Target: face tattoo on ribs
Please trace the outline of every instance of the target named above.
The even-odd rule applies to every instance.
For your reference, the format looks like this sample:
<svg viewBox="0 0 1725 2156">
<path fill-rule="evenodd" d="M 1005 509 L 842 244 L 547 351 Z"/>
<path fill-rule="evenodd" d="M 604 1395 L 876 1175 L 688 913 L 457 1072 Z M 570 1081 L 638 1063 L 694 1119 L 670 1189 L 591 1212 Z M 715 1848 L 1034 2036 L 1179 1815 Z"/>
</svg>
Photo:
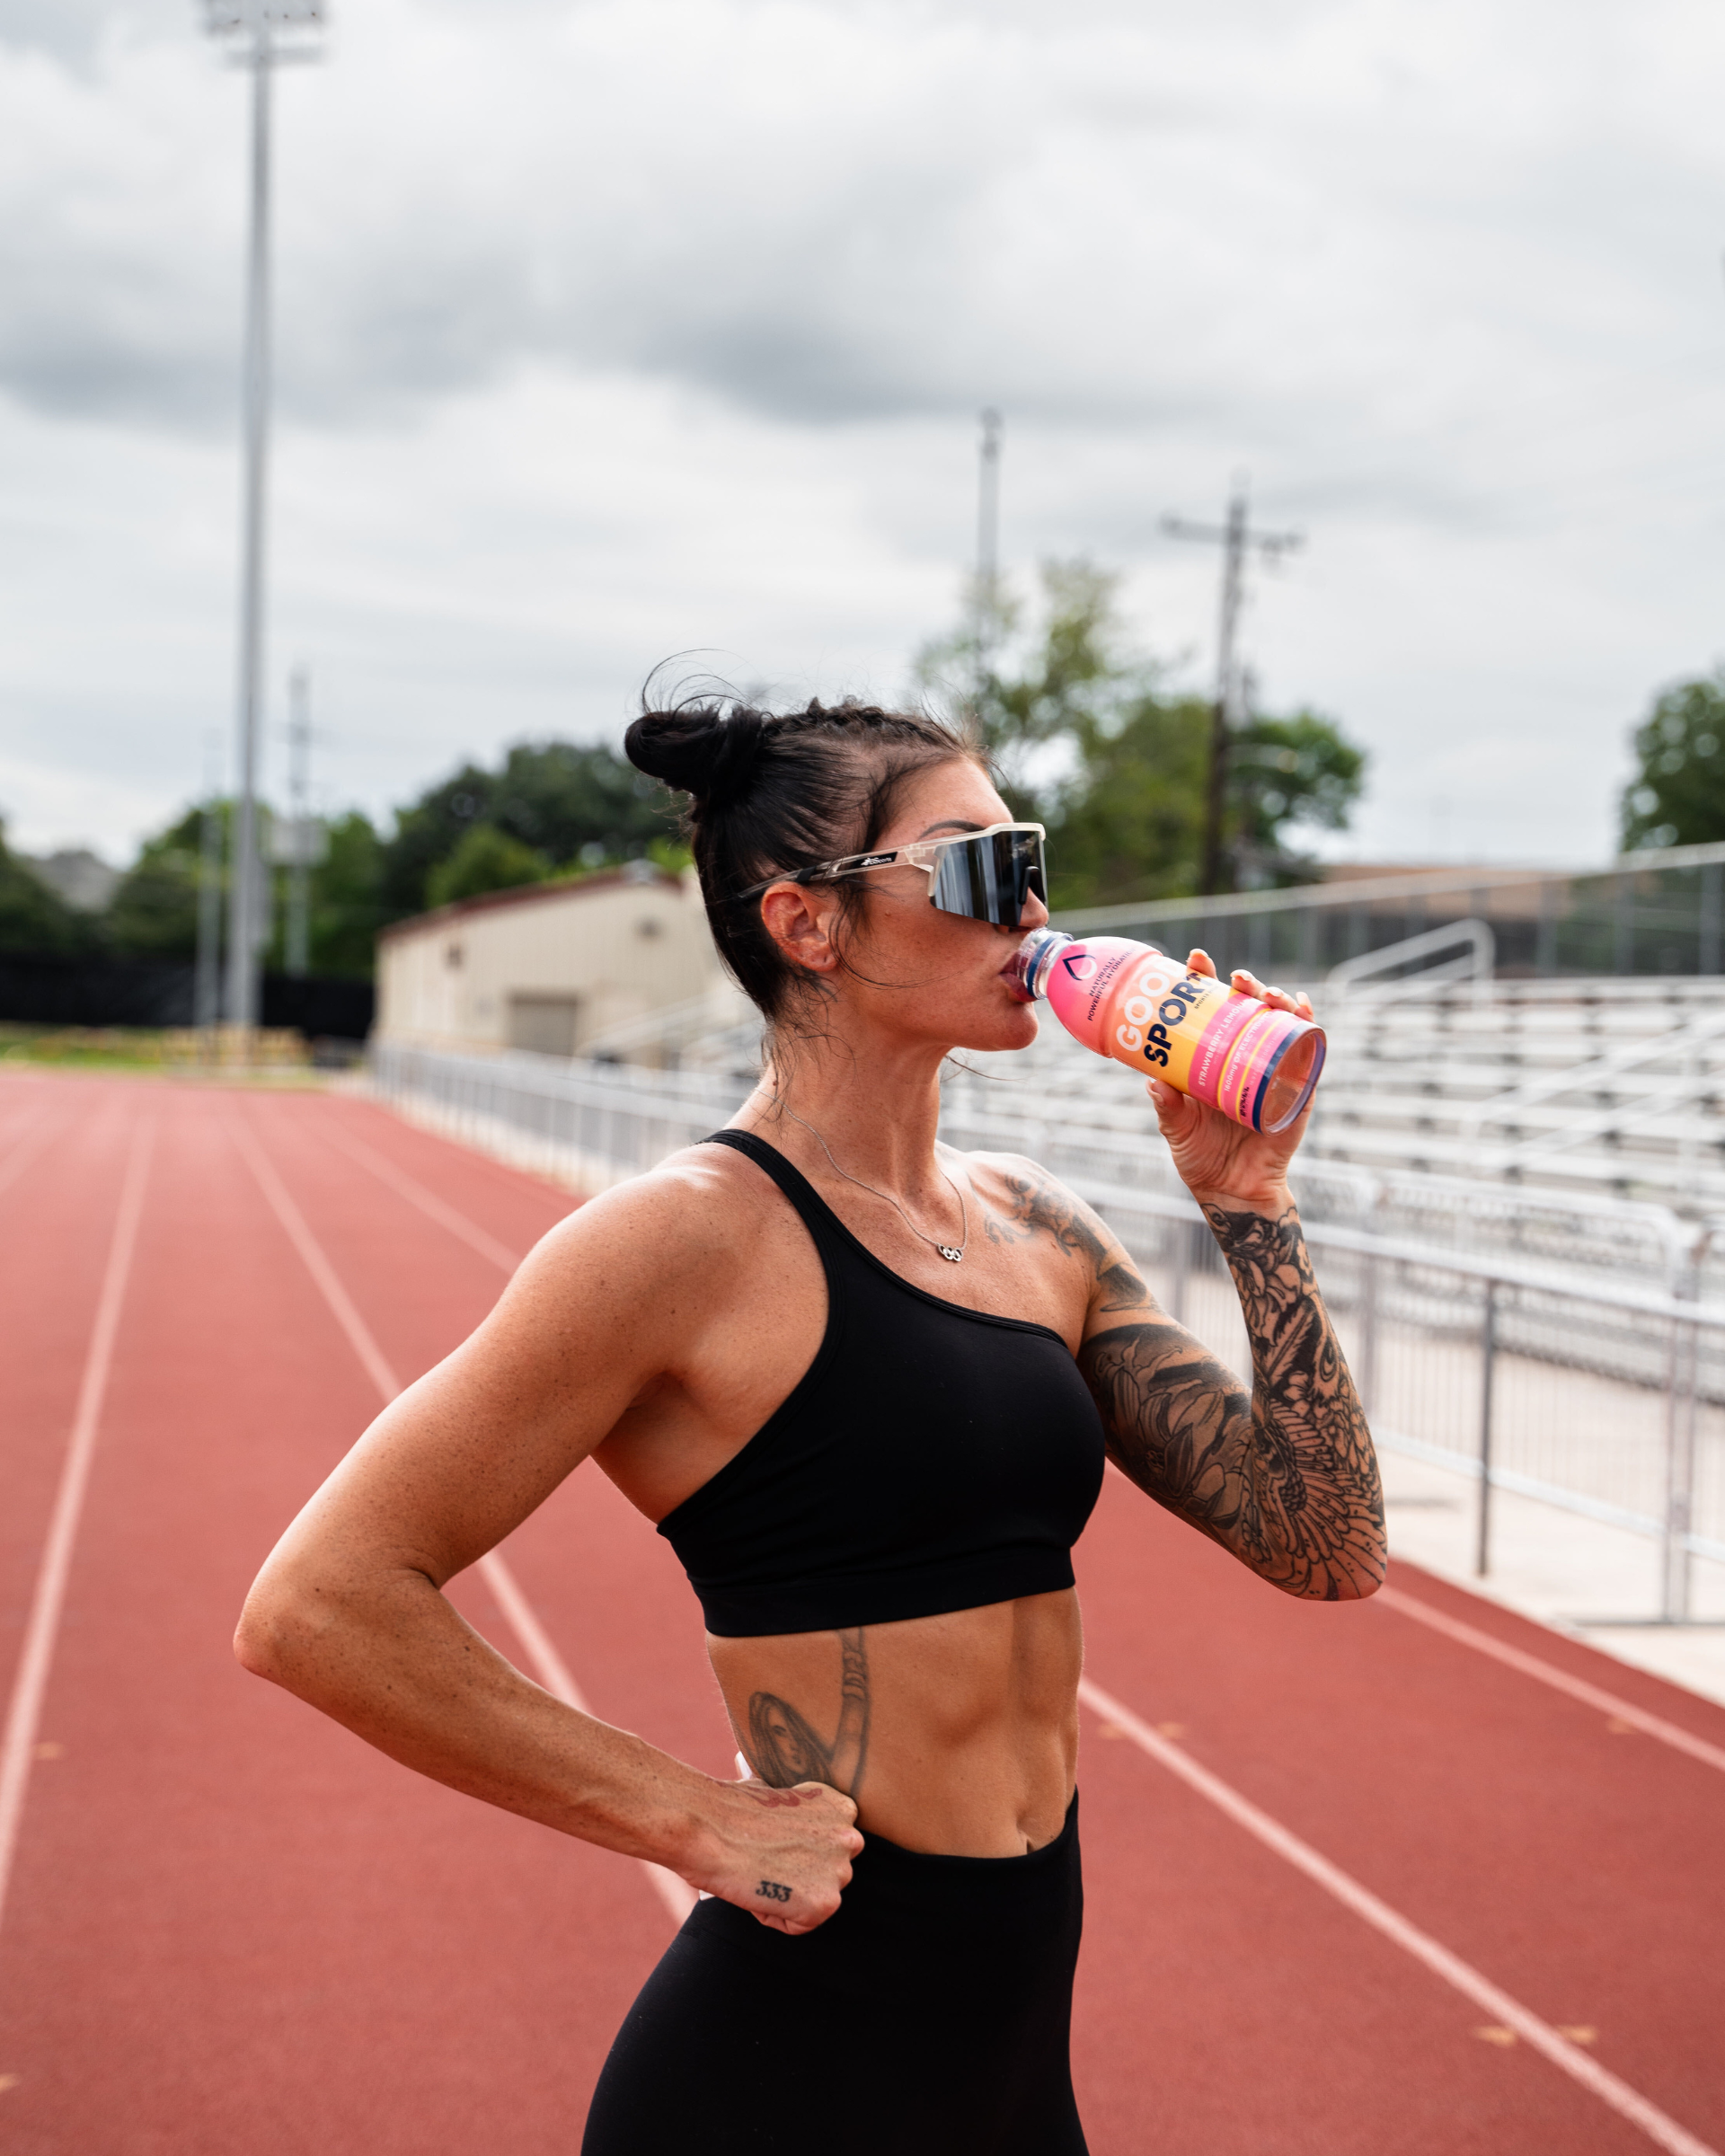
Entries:
<svg viewBox="0 0 1725 2156">
<path fill-rule="evenodd" d="M 866 1760 L 871 1711 L 869 1673 L 863 1627 L 839 1631 L 842 1663 L 840 1715 L 832 1744 L 825 1744 L 809 1721 L 787 1701 L 768 1692 L 756 1692 L 749 1701 L 748 1756 L 760 1780 L 779 1789 L 807 1782 L 825 1782 L 854 1799 L 862 1780 Z"/>
</svg>

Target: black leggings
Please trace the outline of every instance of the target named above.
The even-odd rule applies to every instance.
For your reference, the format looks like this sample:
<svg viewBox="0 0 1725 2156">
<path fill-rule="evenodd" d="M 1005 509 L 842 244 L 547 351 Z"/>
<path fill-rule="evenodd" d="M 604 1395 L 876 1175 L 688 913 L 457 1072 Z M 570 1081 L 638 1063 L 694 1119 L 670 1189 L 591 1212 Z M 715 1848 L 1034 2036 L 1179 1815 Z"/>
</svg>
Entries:
<svg viewBox="0 0 1725 2156">
<path fill-rule="evenodd" d="M 1076 1796 L 1059 1838 L 1023 1858 L 988 1860 L 916 1853 L 870 1836 L 837 1913 L 812 1934 L 788 1938 L 718 1899 L 699 1903 L 639 1994 L 609 2054 L 591 2105 L 581 2156 L 741 2156 L 816 2149 L 833 2156 L 1086 2156 L 1072 2087 L 1068 2053 L 1072 1984 L 1083 1920 Z"/>
</svg>

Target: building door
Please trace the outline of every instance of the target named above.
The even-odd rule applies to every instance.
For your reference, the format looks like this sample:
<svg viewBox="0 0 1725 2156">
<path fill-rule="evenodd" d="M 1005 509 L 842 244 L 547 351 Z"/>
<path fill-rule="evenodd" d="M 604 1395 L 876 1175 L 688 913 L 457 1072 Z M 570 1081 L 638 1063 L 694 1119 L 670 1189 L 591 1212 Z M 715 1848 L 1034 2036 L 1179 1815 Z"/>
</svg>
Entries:
<svg viewBox="0 0 1725 2156">
<path fill-rule="evenodd" d="M 516 993 L 509 995 L 508 1008 L 508 1040 L 509 1047 L 565 1057 L 574 1055 L 578 1030 L 579 999 L 573 995 Z"/>
</svg>

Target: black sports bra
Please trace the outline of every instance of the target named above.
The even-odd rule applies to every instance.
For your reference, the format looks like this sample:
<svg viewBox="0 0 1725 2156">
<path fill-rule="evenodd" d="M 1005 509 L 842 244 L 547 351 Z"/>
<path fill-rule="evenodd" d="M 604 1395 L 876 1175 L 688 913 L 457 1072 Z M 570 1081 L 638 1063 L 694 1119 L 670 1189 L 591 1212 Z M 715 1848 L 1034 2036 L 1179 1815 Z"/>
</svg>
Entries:
<svg viewBox="0 0 1725 2156">
<path fill-rule="evenodd" d="M 930 1294 L 891 1272 L 845 1229 L 795 1166 L 755 1135 L 726 1129 L 709 1139 L 745 1153 L 773 1179 L 809 1231 L 825 1269 L 829 1311 L 823 1341 L 807 1373 L 766 1423 L 719 1471 L 659 1523 L 699 1595 L 710 1633 L 735 1637 L 831 1630 L 943 1613 L 1072 1586 L 1071 1551 L 1101 1491 L 1105 1451 L 1098 1410 L 1064 1340 L 1048 1327 L 968 1309 Z"/>
</svg>

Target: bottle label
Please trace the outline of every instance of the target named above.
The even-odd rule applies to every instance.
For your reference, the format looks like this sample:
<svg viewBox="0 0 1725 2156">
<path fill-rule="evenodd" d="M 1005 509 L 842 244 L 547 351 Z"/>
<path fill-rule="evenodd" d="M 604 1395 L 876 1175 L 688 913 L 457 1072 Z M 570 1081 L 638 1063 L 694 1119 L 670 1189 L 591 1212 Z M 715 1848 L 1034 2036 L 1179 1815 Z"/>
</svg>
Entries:
<svg viewBox="0 0 1725 2156">
<path fill-rule="evenodd" d="M 1268 1070 L 1287 1029 L 1287 1019 L 1211 976 L 1190 974 L 1163 961 L 1137 969 L 1114 1004 L 1111 1051 L 1119 1060 L 1138 1063 L 1186 1093 L 1252 1128 Z"/>
<path fill-rule="evenodd" d="M 1063 948 L 1055 959 L 1045 988 L 1049 1004 L 1069 1032 L 1094 1052 L 1157 1076 L 1248 1127 L 1256 1128 L 1268 1076 L 1279 1050 L 1291 1035 L 1306 1030 L 1305 1022 L 1239 993 L 1212 976 L 1193 974 L 1173 959 L 1124 939 L 1100 938 Z"/>
<path fill-rule="evenodd" d="M 1258 1005 L 1255 1014 L 1239 1032 L 1233 1053 L 1228 1059 L 1217 1104 L 1234 1119 L 1253 1129 L 1259 1127 L 1260 1105 L 1269 1068 L 1289 1029 L 1286 1015 Z"/>
</svg>

